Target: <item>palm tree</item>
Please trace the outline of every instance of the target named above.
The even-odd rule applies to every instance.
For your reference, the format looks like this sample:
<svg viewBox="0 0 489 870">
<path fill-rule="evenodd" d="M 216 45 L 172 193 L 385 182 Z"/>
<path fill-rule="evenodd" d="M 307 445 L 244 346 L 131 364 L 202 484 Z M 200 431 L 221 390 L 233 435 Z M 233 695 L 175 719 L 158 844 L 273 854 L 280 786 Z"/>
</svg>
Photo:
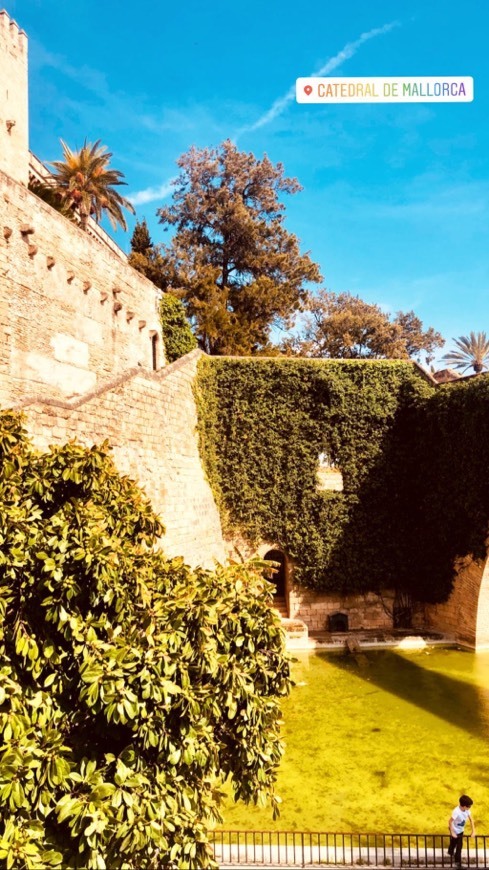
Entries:
<svg viewBox="0 0 489 870">
<path fill-rule="evenodd" d="M 472 367 L 477 375 L 484 369 L 488 369 L 489 351 L 489 340 L 484 332 L 475 333 L 471 332 L 469 337 L 463 336 L 453 340 L 458 349 L 451 351 L 441 358 L 456 368 L 460 368 L 465 370 Z"/>
<path fill-rule="evenodd" d="M 109 168 L 109 162 L 112 156 L 98 139 L 93 145 L 85 140 L 83 147 L 78 151 L 73 151 L 61 140 L 64 160 L 51 163 L 55 170 L 53 174 L 55 189 L 71 210 L 79 214 L 81 228 L 86 231 L 89 215 L 99 222 L 104 212 L 107 214 L 114 230 L 119 223 L 124 230 L 128 228 L 121 208 L 134 212 L 132 204 L 113 188 L 125 184 L 123 175 L 120 171 Z"/>
<path fill-rule="evenodd" d="M 56 189 L 52 180 L 46 179 L 42 181 L 38 179 L 29 180 L 28 186 L 29 190 L 65 217 L 72 221 L 76 221 L 75 214 L 66 201 Z"/>
</svg>

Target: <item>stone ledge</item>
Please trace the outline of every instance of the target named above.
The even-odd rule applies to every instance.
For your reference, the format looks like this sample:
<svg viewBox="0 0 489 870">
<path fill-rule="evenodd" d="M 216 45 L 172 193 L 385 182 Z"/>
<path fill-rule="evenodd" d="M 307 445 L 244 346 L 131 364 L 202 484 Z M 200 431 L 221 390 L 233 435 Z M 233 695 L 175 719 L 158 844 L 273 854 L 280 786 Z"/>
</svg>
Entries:
<svg viewBox="0 0 489 870">
<path fill-rule="evenodd" d="M 160 383 L 176 372 L 197 360 L 205 354 L 200 349 L 196 349 L 156 372 L 139 366 L 129 369 L 117 376 L 106 381 L 98 387 L 80 396 L 70 400 L 65 400 L 46 397 L 39 395 L 28 396 L 11 406 L 11 410 L 21 410 L 34 405 L 66 409 L 71 411 L 75 410 L 94 399 L 123 385 L 129 381 L 138 377 L 146 381 L 152 381 Z"/>
</svg>

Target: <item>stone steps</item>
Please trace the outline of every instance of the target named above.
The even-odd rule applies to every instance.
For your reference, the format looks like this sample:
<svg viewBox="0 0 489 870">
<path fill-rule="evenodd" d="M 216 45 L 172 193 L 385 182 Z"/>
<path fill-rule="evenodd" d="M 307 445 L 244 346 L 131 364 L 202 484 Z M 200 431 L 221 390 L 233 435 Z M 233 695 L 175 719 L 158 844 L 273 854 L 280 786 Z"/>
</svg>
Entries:
<svg viewBox="0 0 489 870">
<path fill-rule="evenodd" d="M 279 596 L 275 595 L 273 601 L 273 606 L 275 610 L 277 610 L 282 618 L 288 618 L 288 610 L 286 600 L 284 596 Z"/>
</svg>

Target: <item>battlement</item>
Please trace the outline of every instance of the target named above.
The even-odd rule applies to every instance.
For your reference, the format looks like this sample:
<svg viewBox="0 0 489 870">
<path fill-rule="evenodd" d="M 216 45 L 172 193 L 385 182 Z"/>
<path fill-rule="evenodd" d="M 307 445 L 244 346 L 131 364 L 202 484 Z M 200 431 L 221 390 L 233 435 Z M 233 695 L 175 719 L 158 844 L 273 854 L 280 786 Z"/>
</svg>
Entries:
<svg viewBox="0 0 489 870">
<path fill-rule="evenodd" d="M 0 172 L 0 405 L 7 406 L 29 394 L 38 393 L 47 398 L 82 396 L 105 381 L 135 366 L 156 371 L 165 363 L 158 309 L 158 291 L 150 281 L 130 267 L 123 255 L 81 229 L 21 185 Z"/>
<path fill-rule="evenodd" d="M 28 127 L 28 88 L 27 67 L 28 45 L 26 34 L 8 15 L 3 9 L 0 13 L 0 170 L 22 184 L 27 185 L 29 169 Z"/>
<path fill-rule="evenodd" d="M 17 51 L 21 54 L 27 54 L 27 37 L 25 31 L 20 28 L 16 21 L 10 18 L 6 10 L 0 10 L 0 41 L 6 46 L 8 46 L 9 50 L 15 52 Z"/>
<path fill-rule="evenodd" d="M 86 233 L 27 189 L 30 172 L 37 178 L 46 178 L 46 168 L 29 152 L 27 130 L 28 116 L 27 93 L 27 40 L 24 32 L 3 10 L 0 15 L 0 405 L 6 406 L 35 391 L 47 398 L 67 398 L 86 394 L 107 380 L 135 366 L 157 371 L 165 362 L 158 308 L 158 292 L 154 285 L 128 265 L 126 256 L 99 226 L 90 220 Z"/>
<path fill-rule="evenodd" d="M 182 554 L 188 563 L 209 565 L 226 560 L 218 512 L 199 460 L 196 410 L 192 389 L 199 355 L 198 351 L 166 368 L 159 312 L 159 290 L 145 277 L 130 267 L 124 254 L 96 223 L 90 220 L 86 232 L 37 197 L 27 186 L 29 177 L 45 179 L 47 169 L 28 150 L 27 37 L 5 11 L 0 12 L 0 408 L 25 408 L 25 421 L 38 448 L 75 438 L 86 445 L 109 439 L 120 471 L 131 475 L 144 486 L 166 525 L 165 549 L 169 556 Z"/>
</svg>

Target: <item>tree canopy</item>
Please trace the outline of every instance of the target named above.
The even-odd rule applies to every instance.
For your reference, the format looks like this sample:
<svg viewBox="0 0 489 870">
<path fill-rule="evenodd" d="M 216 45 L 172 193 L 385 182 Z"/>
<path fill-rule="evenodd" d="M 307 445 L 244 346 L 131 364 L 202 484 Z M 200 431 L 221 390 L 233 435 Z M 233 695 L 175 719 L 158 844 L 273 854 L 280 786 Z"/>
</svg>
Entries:
<svg viewBox="0 0 489 870">
<path fill-rule="evenodd" d="M 143 217 L 143 220 L 136 223 L 131 240 L 131 251 L 129 255 L 128 260 L 131 266 L 143 274 L 158 288 L 172 290 L 169 286 L 168 264 L 166 260 L 162 255 L 160 251 L 160 247 L 153 244 L 146 221 Z"/>
<path fill-rule="evenodd" d="M 197 341 L 187 317 L 183 302 L 169 290 L 162 294 L 159 304 L 159 310 L 167 361 L 171 363 L 197 347 Z M 166 286 L 166 263 L 159 250 L 152 242 L 146 220 L 136 222 L 131 241 L 131 252 L 128 259 L 130 264 L 161 289 Z"/>
<path fill-rule="evenodd" d="M 229 776 L 236 798 L 262 803 L 272 796 L 277 766 L 282 750 L 279 735 L 279 697 L 289 690 L 289 671 L 278 617 L 270 607 L 272 586 L 261 575 L 241 565 L 210 572 L 189 569 L 181 559 L 167 560 L 156 544 L 164 529 L 135 483 L 117 473 L 106 445 L 86 449 L 73 442 L 40 455 L 29 446 L 17 416 L 7 412 L 0 416 L 0 702 L 0 864 L 9 868 L 43 870 L 50 867 L 125 870 L 214 866 L 207 845 L 207 824 L 218 815 L 221 781 Z"/>
<path fill-rule="evenodd" d="M 54 169 L 53 176 L 55 190 L 65 205 L 80 216 L 80 227 L 86 231 L 88 219 L 91 215 L 98 223 L 105 213 L 115 229 L 118 224 L 124 229 L 128 229 L 122 209 L 126 209 L 134 213 L 133 205 L 114 188 L 126 183 L 122 172 L 109 167 L 110 160 L 113 156 L 98 139 L 94 144 L 85 141 L 81 149 L 73 151 L 61 140 L 63 152 L 63 160 L 51 163 Z"/>
<path fill-rule="evenodd" d="M 38 179 L 30 180 L 28 186 L 29 190 L 54 209 L 73 222 L 76 222 L 76 216 L 71 206 L 66 200 L 56 186 L 52 177 L 47 177 L 42 181 Z"/>
<path fill-rule="evenodd" d="M 182 301 L 170 293 L 164 293 L 160 301 L 159 310 L 166 356 L 168 362 L 172 362 L 197 348 L 197 341 L 188 322 Z"/>
<path fill-rule="evenodd" d="M 305 298 L 307 282 L 319 282 L 321 277 L 317 266 L 307 254 L 301 254 L 297 237 L 285 229 L 284 222 L 285 207 L 279 198 L 281 194 L 296 194 L 301 188 L 297 180 L 285 177 L 282 164 L 273 164 L 266 155 L 260 160 L 250 153 L 241 152 L 229 139 L 216 148 L 191 149 L 177 161 L 181 171 L 176 181 L 172 205 L 157 210 L 165 230 L 171 227 L 175 230 L 172 240 L 162 251 L 167 263 L 166 282 L 183 300 L 203 349 L 212 354 L 251 354 L 267 348 L 273 325 L 288 326 Z"/>
<path fill-rule="evenodd" d="M 378 305 L 366 302 L 358 297 L 346 292 L 340 293 L 324 290 L 309 295 L 303 331 L 285 341 L 283 345 L 285 352 L 310 357 L 317 357 L 355 359 L 367 358 L 375 359 L 384 358 L 405 359 L 419 356 L 424 352 L 427 357 L 427 362 L 431 361 L 433 351 L 444 344 L 442 336 L 431 327 L 425 330 L 421 321 L 413 311 L 396 313 L 393 319 Z"/>
</svg>

